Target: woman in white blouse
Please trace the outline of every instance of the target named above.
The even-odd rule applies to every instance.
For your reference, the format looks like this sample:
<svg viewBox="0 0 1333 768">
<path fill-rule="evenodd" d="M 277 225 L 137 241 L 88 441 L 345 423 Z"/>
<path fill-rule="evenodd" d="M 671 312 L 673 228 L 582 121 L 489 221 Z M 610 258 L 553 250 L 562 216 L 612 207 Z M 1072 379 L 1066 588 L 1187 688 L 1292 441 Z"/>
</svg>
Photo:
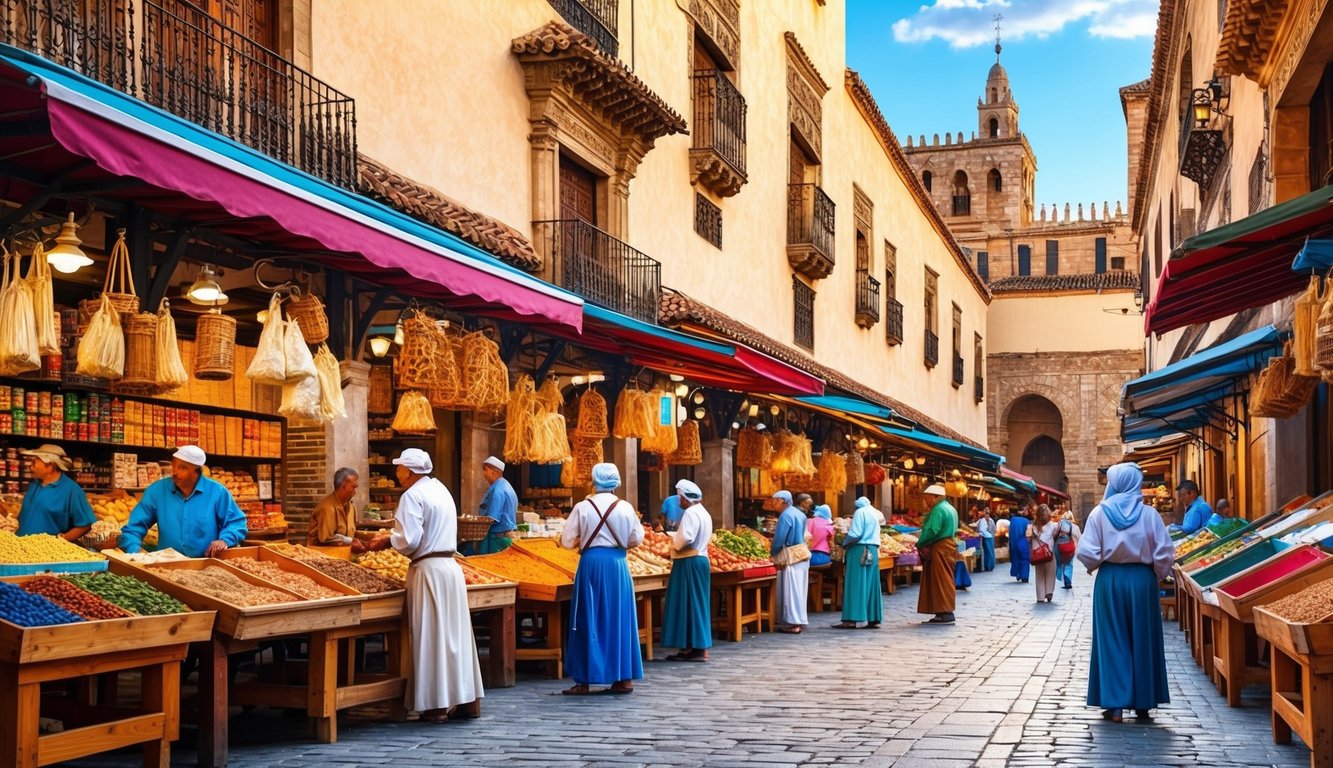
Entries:
<svg viewBox="0 0 1333 768">
<path fill-rule="evenodd" d="M 618 468 L 611 463 L 598 463 L 591 471 L 595 493 L 575 506 L 565 524 L 561 539 L 562 547 L 581 550 L 570 606 L 570 624 L 565 651 L 565 670 L 577 683 L 562 693 L 569 695 L 590 695 L 590 685 L 610 685 L 610 693 L 627 694 L 633 691 L 633 680 L 642 678 L 642 660 L 633 585 L 626 560 L 626 550 L 640 544 L 645 536 L 635 508 L 612 492 L 621 484 Z"/>
<path fill-rule="evenodd" d="M 1107 471 L 1107 485 L 1103 501 L 1089 513 L 1075 556 L 1091 572 L 1097 572 L 1093 594 L 1093 632 L 1087 705 L 1103 707 L 1103 717 L 1121 723 L 1124 709 L 1133 707 L 1139 719 L 1148 719 L 1151 709 L 1169 701 L 1159 597 L 1159 581 L 1169 575 L 1175 552 L 1165 525 L 1155 509 L 1143 503 L 1142 492 L 1143 471 L 1132 462 L 1114 465 Z"/>
<path fill-rule="evenodd" d="M 1056 525 L 1051 519 L 1052 515 L 1048 505 L 1042 504 L 1037 506 L 1036 519 L 1028 528 L 1026 535 L 1028 539 L 1030 551 L 1034 551 L 1039 544 L 1045 544 L 1049 552 L 1054 553 Z M 1048 603 L 1052 601 L 1055 582 L 1056 565 L 1053 558 L 1041 563 L 1034 563 L 1036 598 L 1038 603 L 1044 601 Z"/>
</svg>

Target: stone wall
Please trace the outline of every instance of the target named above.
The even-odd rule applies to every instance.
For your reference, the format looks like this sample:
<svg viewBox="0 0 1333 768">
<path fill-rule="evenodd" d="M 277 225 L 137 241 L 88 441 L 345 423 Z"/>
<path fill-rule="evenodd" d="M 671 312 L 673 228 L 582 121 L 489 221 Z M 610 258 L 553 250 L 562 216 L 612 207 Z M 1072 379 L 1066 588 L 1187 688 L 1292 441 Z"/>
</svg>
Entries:
<svg viewBox="0 0 1333 768">
<path fill-rule="evenodd" d="M 1137 350 L 1109 350 L 1093 352 L 1049 352 L 992 354 L 987 357 L 988 430 L 991 449 L 1006 456 L 1010 467 L 1018 468 L 1024 445 L 1010 445 L 1009 419 L 1013 403 L 1032 394 L 1050 401 L 1060 413 L 1063 424 L 1062 444 L 1065 455 L 1065 474 L 1073 508 L 1081 519 L 1100 499 L 1102 488 L 1097 479 L 1097 468 L 1118 461 L 1123 453 L 1117 409 L 1121 388 L 1126 381 L 1139 375 L 1142 368 L 1142 353 Z"/>
</svg>

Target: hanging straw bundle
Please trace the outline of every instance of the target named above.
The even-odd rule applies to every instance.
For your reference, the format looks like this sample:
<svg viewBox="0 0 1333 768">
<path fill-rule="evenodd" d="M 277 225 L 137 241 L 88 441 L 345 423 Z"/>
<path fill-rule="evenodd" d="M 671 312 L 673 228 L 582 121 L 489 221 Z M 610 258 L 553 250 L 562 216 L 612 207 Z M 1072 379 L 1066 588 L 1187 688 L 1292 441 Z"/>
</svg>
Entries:
<svg viewBox="0 0 1333 768">
<path fill-rule="evenodd" d="M 463 380 L 466 390 L 464 397 L 466 406 L 481 412 L 494 412 L 504 407 L 508 393 L 508 370 L 500 356 L 498 345 L 479 330 L 463 338 Z"/>
<path fill-rule="evenodd" d="M 645 452 L 658 454 L 665 457 L 676 451 L 679 445 L 677 425 L 673 424 L 664 425 L 656 425 L 653 434 L 642 439 L 640 443 L 640 450 Z"/>
<path fill-rule="evenodd" d="M 772 463 L 773 446 L 769 436 L 748 425 L 739 432 L 736 453 L 736 463 L 737 467 L 767 469 Z"/>
<path fill-rule="evenodd" d="M 449 372 L 439 370 L 441 333 L 435 320 L 419 311 L 414 311 L 403 321 L 404 341 L 399 357 L 400 373 L 400 387 L 425 390 L 436 385 L 437 380 Z"/>
<path fill-rule="evenodd" d="M 540 411 L 535 415 L 531 455 L 534 462 L 543 463 L 562 462 L 570 458 L 569 442 L 564 415 L 558 412 Z"/>
<path fill-rule="evenodd" d="M 60 355 L 60 341 L 56 326 L 51 267 L 39 241 L 34 247 L 27 280 L 31 288 L 37 343 L 40 355 Z"/>
<path fill-rule="evenodd" d="M 561 486 L 568 488 L 572 488 L 577 484 L 576 479 L 576 473 L 577 465 L 572 455 L 572 451 L 566 450 L 570 455 L 568 459 L 561 462 L 560 479 Z"/>
<path fill-rule="evenodd" d="M 783 474 L 812 475 L 818 470 L 813 462 L 810 439 L 784 431 L 777 436 L 778 447 L 771 468 L 773 472 Z"/>
<path fill-rule="evenodd" d="M 1303 376 L 1316 376 L 1320 372 L 1315 364 L 1316 340 L 1316 331 L 1322 300 L 1321 292 L 1324 282 L 1322 277 L 1312 276 L 1306 291 L 1295 302 L 1293 322 L 1293 354 L 1295 359 L 1296 373 Z"/>
<path fill-rule="evenodd" d="M 0 350 L 0 374 L 13 375 L 39 369 L 41 365 L 38 337 L 33 308 L 33 298 L 31 285 L 20 277 L 20 256 L 5 249 L 0 268 Z M 115 335 L 119 336 L 118 322 Z"/>
<path fill-rule="evenodd" d="M 404 433 L 427 433 L 435 430 L 436 426 L 431 405 L 424 394 L 416 390 L 411 390 L 404 393 L 400 399 L 398 409 L 391 426 L 395 432 Z"/>
<path fill-rule="evenodd" d="M 628 386 L 620 394 L 617 402 L 614 425 L 614 435 L 619 438 L 643 438 L 650 437 L 656 429 L 656 400 L 648 393 Z"/>
<path fill-rule="evenodd" d="M 563 413 L 564 405 L 564 398 L 558 383 L 554 376 L 548 376 L 537 391 L 536 396 L 538 407 L 546 413 Z"/>
<path fill-rule="evenodd" d="M 158 387 L 165 391 L 181 387 L 188 383 L 189 377 L 182 361 L 175 323 L 170 311 L 168 301 L 164 298 L 161 302 L 158 312 L 156 329 L 157 383 Z"/>
<path fill-rule="evenodd" d="M 432 405 L 438 408 L 445 408 L 459 410 L 468 408 L 466 401 L 467 390 L 462 363 L 464 355 L 462 337 L 442 330 L 442 342 L 437 351 L 436 368 L 445 372 L 428 391 L 428 396 Z"/>
<path fill-rule="evenodd" d="M 691 419 L 682 424 L 677 431 L 677 439 L 678 445 L 676 451 L 666 457 L 666 463 L 673 465 L 695 466 L 703 463 L 699 425 L 697 421 Z"/>
<path fill-rule="evenodd" d="M 788 474 L 783 477 L 783 484 L 786 489 L 794 493 L 813 493 L 827 490 L 822 478 L 818 471 L 812 474 Z"/>
<path fill-rule="evenodd" d="M 320 388 L 320 411 L 323 421 L 329 421 L 346 416 L 345 400 L 342 389 L 340 364 L 326 344 L 321 342 L 314 356 L 314 361 Z"/>
<path fill-rule="evenodd" d="M 120 316 L 108 298 L 104 295 L 100 300 L 100 305 L 92 317 L 88 327 L 78 344 L 76 374 L 108 380 L 118 380 L 123 374 L 125 358 L 125 339 L 121 327 Z M 3 292 L 0 292 L 0 320 L 7 320 Z M 0 358 L 0 366 L 7 362 Z"/>
<path fill-rule="evenodd" d="M 591 480 L 591 472 L 594 465 L 603 461 L 603 447 L 601 439 L 576 437 L 573 440 L 573 447 L 572 452 L 574 463 L 574 485 L 588 485 Z"/>
<path fill-rule="evenodd" d="M 607 404 L 603 396 L 594 388 L 589 386 L 579 399 L 577 420 L 574 432 L 577 437 L 587 439 L 600 439 L 609 436 Z"/>
<path fill-rule="evenodd" d="M 817 474 L 821 480 L 822 488 L 831 493 L 841 492 L 848 486 L 848 474 L 846 468 L 846 461 L 842 455 L 834 451 L 826 450 L 821 453 Z"/>
<path fill-rule="evenodd" d="M 847 479 L 849 485 L 858 485 L 865 484 L 866 481 L 864 460 L 858 451 L 853 450 L 848 453 L 845 459 L 845 468 Z"/>
<path fill-rule="evenodd" d="M 503 456 L 506 461 L 521 462 L 532 460 L 536 414 L 537 408 L 535 383 L 530 375 L 525 373 L 519 375 L 510 394 L 506 409 L 505 438 Z"/>
</svg>

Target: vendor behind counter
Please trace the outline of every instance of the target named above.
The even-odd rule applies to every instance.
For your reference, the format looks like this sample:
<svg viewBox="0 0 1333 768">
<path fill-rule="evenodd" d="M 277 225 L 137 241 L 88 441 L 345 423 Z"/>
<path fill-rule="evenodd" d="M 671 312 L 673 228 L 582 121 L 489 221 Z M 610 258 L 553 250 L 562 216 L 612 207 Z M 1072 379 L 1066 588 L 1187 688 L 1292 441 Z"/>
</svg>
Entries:
<svg viewBox="0 0 1333 768">
<path fill-rule="evenodd" d="M 90 530 L 96 519 L 85 493 L 78 483 L 66 474 L 70 469 L 70 460 L 61 446 L 45 443 L 36 449 L 20 451 L 29 459 L 29 469 L 34 479 L 25 493 L 19 513 L 17 535 L 47 534 L 60 536 L 70 541 L 76 541 Z"/>
</svg>

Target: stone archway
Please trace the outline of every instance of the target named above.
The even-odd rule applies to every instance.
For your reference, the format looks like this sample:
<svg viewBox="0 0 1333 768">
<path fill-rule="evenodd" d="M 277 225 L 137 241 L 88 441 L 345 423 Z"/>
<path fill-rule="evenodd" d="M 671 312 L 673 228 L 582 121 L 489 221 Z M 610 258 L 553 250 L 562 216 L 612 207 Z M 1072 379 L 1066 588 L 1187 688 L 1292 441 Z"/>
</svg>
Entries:
<svg viewBox="0 0 1333 768">
<path fill-rule="evenodd" d="M 1065 484 L 1065 458 L 1063 448 L 1059 441 L 1047 434 L 1041 434 L 1029 442 L 1022 452 L 1018 471 L 1033 477 L 1037 482 L 1047 486 L 1059 489 Z"/>
<path fill-rule="evenodd" d="M 1051 398 L 1032 392 L 1026 392 L 1013 398 L 1004 409 L 1000 425 L 1004 440 L 1007 464 L 1018 471 L 1032 476 L 1044 485 L 1061 489 L 1065 484 L 1065 412 Z"/>
</svg>

